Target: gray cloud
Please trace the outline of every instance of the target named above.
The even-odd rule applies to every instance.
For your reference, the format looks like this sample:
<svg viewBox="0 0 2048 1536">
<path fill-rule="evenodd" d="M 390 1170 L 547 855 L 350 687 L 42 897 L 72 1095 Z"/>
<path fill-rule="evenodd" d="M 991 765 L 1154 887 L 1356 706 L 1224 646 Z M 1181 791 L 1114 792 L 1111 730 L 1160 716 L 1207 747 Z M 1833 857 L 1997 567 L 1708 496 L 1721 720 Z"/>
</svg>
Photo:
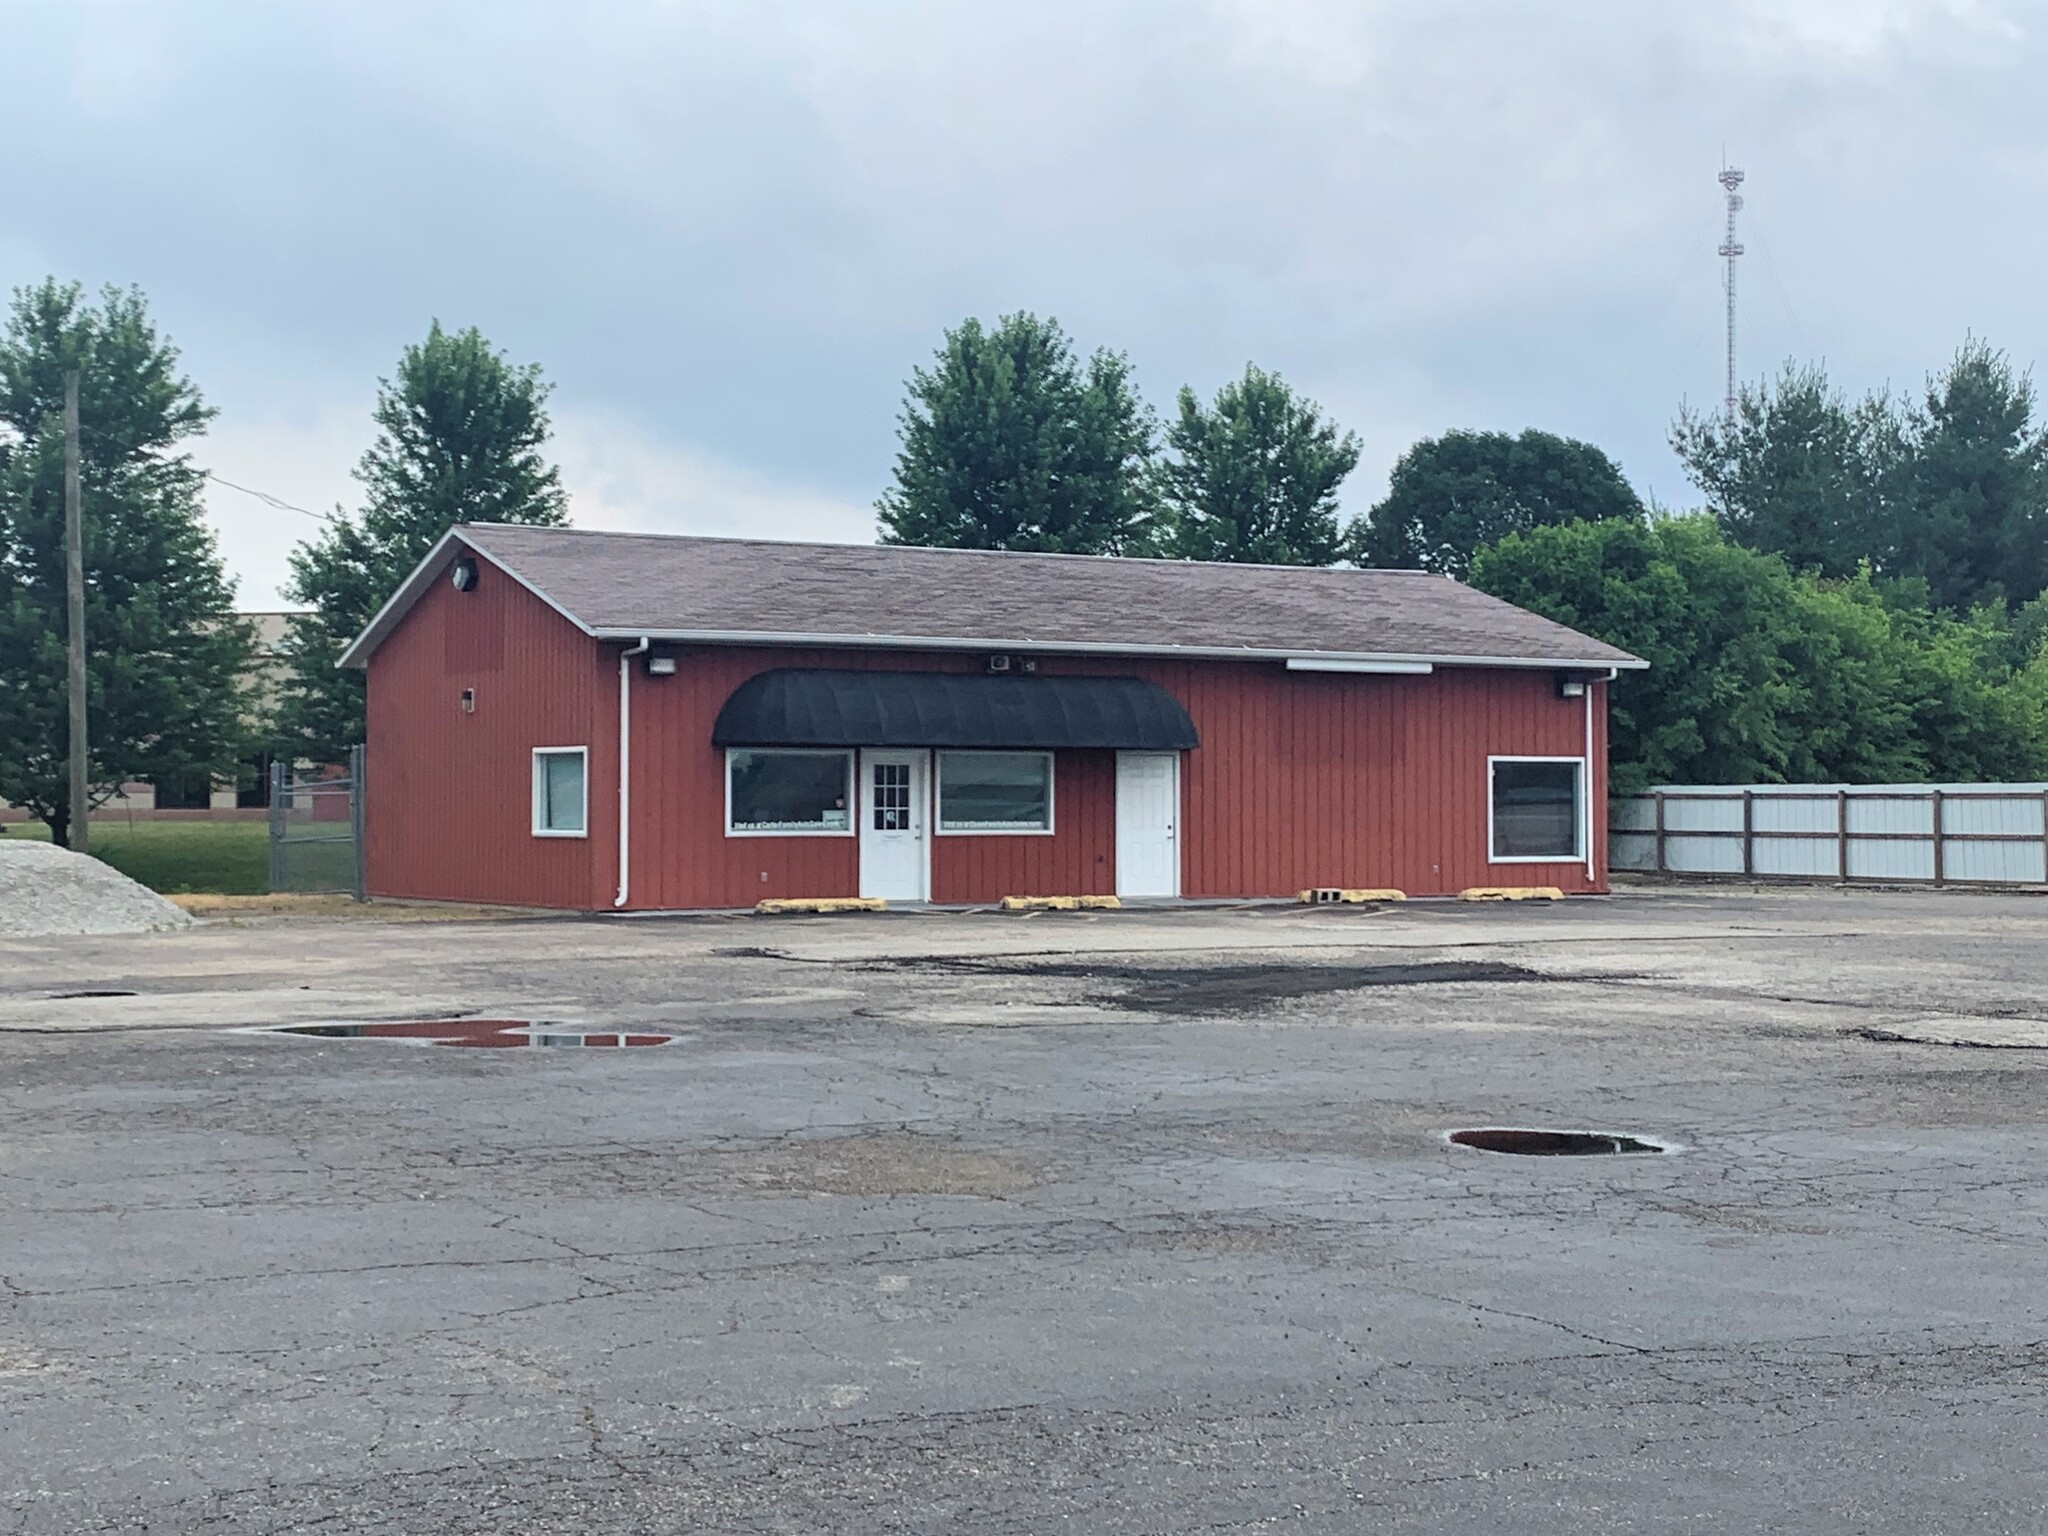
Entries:
<svg viewBox="0 0 2048 1536">
<path fill-rule="evenodd" d="M 1745 373 L 1790 354 L 1825 355 L 1846 384 L 1914 384 L 1971 329 L 2033 359 L 2048 312 L 2039 275 L 2047 178 L 2039 8 L 1950 0 L 1759 0 L 1701 5 L 1108 0 L 989 3 L 223 4 L 0 3 L 9 82 L 0 115 L 13 154 L 0 169 L 0 280 L 58 274 L 142 284 L 224 418 L 208 455 L 223 473 L 314 504 L 346 496 L 375 378 L 432 317 L 476 325 L 557 380 L 565 463 L 589 520 L 858 537 L 890 466 L 902 379 L 959 316 L 1029 308 L 1058 315 L 1083 342 L 1125 348 L 1158 404 L 1184 381 L 1207 390 L 1254 358 L 1304 386 L 1369 443 L 1349 501 L 1362 508 L 1408 441 L 1450 426 L 1545 426 L 1598 440 L 1667 502 L 1688 498 L 1662 437 L 1677 403 L 1720 391 L 1715 174 L 1723 149 L 1752 173 L 1743 313 Z M 303 524 L 225 496 L 216 500 L 229 553 L 261 599 Z"/>
</svg>

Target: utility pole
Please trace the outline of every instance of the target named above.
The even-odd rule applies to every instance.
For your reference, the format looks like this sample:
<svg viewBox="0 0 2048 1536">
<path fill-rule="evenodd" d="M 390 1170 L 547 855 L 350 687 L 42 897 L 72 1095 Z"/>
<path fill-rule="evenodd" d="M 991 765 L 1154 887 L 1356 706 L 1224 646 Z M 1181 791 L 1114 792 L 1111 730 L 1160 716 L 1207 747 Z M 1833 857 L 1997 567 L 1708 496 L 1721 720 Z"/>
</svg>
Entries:
<svg viewBox="0 0 2048 1536">
<path fill-rule="evenodd" d="M 1718 251 L 1726 263 L 1725 291 L 1726 305 L 1726 381 L 1724 407 L 1726 424 L 1732 430 L 1735 424 L 1737 411 L 1736 351 L 1737 307 L 1736 262 L 1745 250 L 1736 238 L 1737 215 L 1744 205 L 1738 190 L 1745 178 L 1743 170 L 1726 166 L 1718 178 L 1726 197 L 1726 235 Z"/>
<path fill-rule="evenodd" d="M 82 515 L 80 481 L 80 372 L 74 368 L 65 374 L 64 428 L 65 433 L 64 492 L 66 557 L 69 730 L 69 801 L 68 846 L 76 852 L 87 852 L 89 837 L 88 748 Z"/>
</svg>

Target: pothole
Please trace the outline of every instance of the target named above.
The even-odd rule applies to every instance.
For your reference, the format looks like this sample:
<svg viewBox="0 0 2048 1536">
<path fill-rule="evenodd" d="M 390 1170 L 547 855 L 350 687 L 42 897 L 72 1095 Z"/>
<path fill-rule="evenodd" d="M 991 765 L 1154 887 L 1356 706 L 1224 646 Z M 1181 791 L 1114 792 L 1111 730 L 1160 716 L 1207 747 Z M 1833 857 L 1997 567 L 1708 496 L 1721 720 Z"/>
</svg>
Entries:
<svg viewBox="0 0 2048 1536">
<path fill-rule="evenodd" d="M 519 1048 L 619 1048 L 664 1046 L 680 1037 L 673 1034 L 643 1031 L 625 1032 L 542 1021 L 465 1019 L 360 1023 L 321 1023 L 266 1026 L 244 1032 L 332 1039 L 379 1039 L 411 1044 L 494 1049 Z"/>
<path fill-rule="evenodd" d="M 1588 1156 L 1626 1154 L 1661 1154 L 1674 1149 L 1664 1144 L 1620 1133 L 1522 1128 L 1473 1128 L 1449 1132 L 1446 1139 L 1455 1144 L 1490 1153 L 1521 1156 Z"/>
</svg>

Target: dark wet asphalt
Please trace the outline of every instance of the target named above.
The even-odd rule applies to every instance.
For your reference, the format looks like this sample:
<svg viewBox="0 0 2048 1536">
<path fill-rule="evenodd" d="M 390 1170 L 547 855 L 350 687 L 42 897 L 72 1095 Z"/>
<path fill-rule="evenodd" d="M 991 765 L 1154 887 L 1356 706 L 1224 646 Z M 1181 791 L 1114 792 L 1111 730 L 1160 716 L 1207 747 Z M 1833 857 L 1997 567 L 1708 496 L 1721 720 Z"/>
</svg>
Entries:
<svg viewBox="0 0 2048 1536">
<path fill-rule="evenodd" d="M 2048 1051 L 1941 1047 L 1868 1037 L 1932 1017 L 2048 1018 L 2048 905 L 2030 897 L 1681 894 L 1548 910 L 1118 914 L 1081 920 L 265 925 L 0 951 L 0 1532 L 1219 1532 L 2039 1531 L 2048 1498 Z M 262 1038 L 225 1025 L 421 1017 L 470 1005 L 473 1016 L 676 1036 L 661 1050 L 428 1050 L 380 1039 Z M 1549 1126 L 1633 1133 L 1677 1145 L 1671 1156 L 1508 1157 L 1447 1145 L 1453 1126 Z"/>
</svg>

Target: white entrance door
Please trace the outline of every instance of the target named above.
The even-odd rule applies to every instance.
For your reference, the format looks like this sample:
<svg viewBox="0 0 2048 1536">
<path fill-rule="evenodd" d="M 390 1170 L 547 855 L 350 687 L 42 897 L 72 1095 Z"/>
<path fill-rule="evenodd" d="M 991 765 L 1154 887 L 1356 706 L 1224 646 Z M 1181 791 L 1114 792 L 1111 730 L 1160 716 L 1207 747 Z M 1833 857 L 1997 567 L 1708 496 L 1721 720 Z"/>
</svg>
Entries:
<svg viewBox="0 0 2048 1536">
<path fill-rule="evenodd" d="M 928 900 L 927 775 L 928 754 L 921 751 L 865 751 L 861 755 L 860 834 L 860 894 L 898 901 Z"/>
<path fill-rule="evenodd" d="M 1176 834 L 1179 816 L 1178 753 L 1120 752 L 1117 761 L 1116 838 L 1117 895 L 1125 897 L 1174 897 L 1180 894 L 1180 861 Z"/>
</svg>

